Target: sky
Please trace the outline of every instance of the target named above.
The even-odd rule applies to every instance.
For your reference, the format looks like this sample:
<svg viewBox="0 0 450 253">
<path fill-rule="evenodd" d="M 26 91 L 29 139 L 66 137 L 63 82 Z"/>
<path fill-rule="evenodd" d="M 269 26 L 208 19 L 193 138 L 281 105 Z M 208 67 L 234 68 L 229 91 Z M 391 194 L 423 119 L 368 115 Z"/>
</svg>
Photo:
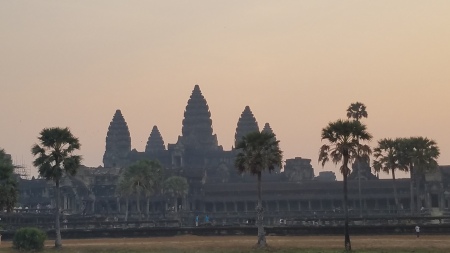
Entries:
<svg viewBox="0 0 450 253">
<path fill-rule="evenodd" d="M 31 146 L 36 143 L 39 132 L 46 127 L 69 127 L 82 144 L 80 152 L 84 165 L 96 167 L 102 164 L 107 129 L 116 109 L 121 109 L 130 130 L 133 148 L 143 152 L 153 125 L 157 125 L 166 143 L 175 143 L 181 132 L 183 114 L 194 85 L 199 85 L 211 111 L 214 131 L 225 150 L 231 149 L 238 120 L 246 105 L 250 106 L 261 128 L 268 121 L 278 138 L 286 159 L 299 157 L 310 158 L 316 174 L 325 170 L 333 170 L 338 174 L 338 167 L 332 164 L 322 167 L 317 161 L 321 143 L 320 132 L 329 122 L 345 118 L 347 106 L 356 101 L 366 104 L 369 117 L 363 120 L 374 137 L 370 145 L 375 146 L 380 138 L 423 136 L 436 140 L 441 152 L 438 162 L 442 165 L 450 165 L 450 118 L 447 110 L 450 105 L 450 1 L 381 0 L 373 1 L 336 1 L 332 0 L 290 1 L 201 0 L 189 1 L 127 1 L 107 0 L 85 1 L 17 1 L 0 1 L 0 145 L 16 162 L 27 164 L 34 176 L 38 171 L 32 167 Z"/>
</svg>

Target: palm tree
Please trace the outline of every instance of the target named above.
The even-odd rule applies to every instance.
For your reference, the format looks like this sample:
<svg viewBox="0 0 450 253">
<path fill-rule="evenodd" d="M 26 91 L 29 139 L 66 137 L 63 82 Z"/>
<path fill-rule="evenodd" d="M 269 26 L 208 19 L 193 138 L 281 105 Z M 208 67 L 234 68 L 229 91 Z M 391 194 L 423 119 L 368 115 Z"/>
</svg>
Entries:
<svg viewBox="0 0 450 253">
<path fill-rule="evenodd" d="M 154 187 L 155 183 L 153 179 L 153 174 L 154 170 L 161 170 L 155 167 L 155 163 L 147 160 L 140 160 L 124 170 L 122 180 L 123 187 L 119 187 L 123 189 L 125 195 L 130 192 L 135 194 L 136 198 L 137 206 L 137 210 L 140 220 L 141 218 L 141 213 L 140 198 L 142 193 L 148 198 L 153 192 Z"/>
<path fill-rule="evenodd" d="M 119 180 L 117 189 L 117 193 L 119 197 L 125 198 L 126 202 L 125 213 L 125 221 L 128 221 L 129 203 L 129 199 L 133 192 L 132 184 L 128 181 L 128 178 L 123 177 L 123 175 L 122 174 Z"/>
<path fill-rule="evenodd" d="M 147 174 L 149 182 L 147 183 L 149 183 L 144 192 L 147 201 L 146 206 L 146 213 L 147 219 L 149 219 L 150 201 L 150 197 L 157 193 L 160 193 L 162 189 L 163 173 L 163 169 L 161 165 L 158 161 L 156 161 L 150 160 L 152 161 L 147 161 L 148 168 L 147 169 Z"/>
<path fill-rule="evenodd" d="M 414 213 L 415 207 L 414 202 L 414 174 L 415 176 L 414 163 L 411 154 L 414 149 L 414 144 L 411 138 L 402 138 L 400 139 L 399 140 L 399 161 L 401 165 L 406 167 L 406 172 L 407 170 L 410 174 L 410 210 L 411 214 Z"/>
<path fill-rule="evenodd" d="M 410 172 L 410 204 L 411 212 L 413 213 L 415 209 L 414 204 L 414 180 L 415 182 L 417 211 L 420 210 L 422 204 L 420 198 L 420 175 L 423 175 L 423 173 L 431 171 L 437 168 L 438 165 L 436 160 L 440 154 L 439 148 L 436 142 L 427 138 L 421 137 L 409 137 L 411 138 L 402 139 L 400 147 L 401 149 L 401 163 L 406 166 L 408 171 Z"/>
<path fill-rule="evenodd" d="M 40 176 L 48 180 L 53 180 L 55 183 L 55 202 L 56 206 L 55 211 L 55 230 L 56 234 L 55 247 L 60 248 L 62 247 L 60 227 L 60 180 L 64 174 L 71 175 L 71 176 L 75 175 L 80 165 L 82 159 L 81 156 L 72 154 L 76 151 L 80 149 L 80 144 L 78 138 L 74 137 L 68 128 L 62 128 L 57 127 L 53 128 L 44 128 L 40 133 L 39 138 L 39 144 L 33 145 L 31 152 L 37 158 L 33 161 L 33 165 L 38 168 Z"/>
<path fill-rule="evenodd" d="M 183 198 L 188 194 L 189 186 L 188 182 L 187 182 L 186 178 L 178 176 L 171 176 L 164 181 L 163 190 L 164 194 L 170 199 L 173 201 L 174 209 L 175 212 L 179 211 L 178 210 L 177 199 L 179 198 Z"/>
<path fill-rule="evenodd" d="M 368 114 L 366 110 L 366 106 L 362 103 L 358 102 L 355 102 L 350 105 L 347 109 L 347 117 L 348 119 L 352 119 L 356 121 L 360 121 L 360 119 L 369 117 L 368 116 Z M 361 217 L 362 215 L 362 204 L 361 183 L 361 169 L 360 165 L 361 163 L 360 158 L 357 158 L 357 165 L 358 185 L 358 193 L 360 212 Z"/>
<path fill-rule="evenodd" d="M 12 162 L 9 156 L 7 156 L 4 150 L 0 148 L 0 211 L 6 210 L 7 212 L 11 212 L 15 205 L 17 201 L 17 181 L 14 175 L 14 169 L 15 167 Z"/>
<path fill-rule="evenodd" d="M 374 155 L 375 159 L 373 163 L 374 171 L 378 172 L 382 171 L 388 174 L 392 172 L 393 186 L 394 194 L 396 209 L 398 210 L 399 206 L 399 202 L 395 180 L 396 180 L 395 175 L 395 170 L 400 170 L 404 171 L 408 168 L 400 162 L 400 145 L 401 139 L 398 138 L 394 140 L 387 138 L 386 139 L 382 139 L 378 141 L 378 146 L 374 150 Z"/>
<path fill-rule="evenodd" d="M 351 245 L 348 227 L 347 178 L 350 173 L 350 169 L 348 164 L 357 158 L 362 157 L 367 159 L 371 152 L 370 146 L 360 144 L 360 141 L 370 141 L 372 138 L 371 134 L 366 131 L 366 126 L 358 121 L 338 120 L 338 121 L 329 123 L 326 127 L 322 129 L 321 138 L 322 140 L 326 140 L 329 144 L 325 144 L 320 148 L 319 159 L 323 166 L 331 160 L 333 163 L 337 164 L 342 161 L 342 165 L 339 169 L 343 175 L 344 195 L 345 229 L 345 249 L 350 252 L 351 248 Z"/>
<path fill-rule="evenodd" d="M 266 243 L 265 234 L 263 226 L 263 211 L 261 193 L 262 193 L 261 176 L 262 172 L 266 170 L 271 171 L 278 167 L 281 168 L 282 164 L 282 152 L 279 147 L 279 142 L 273 133 L 261 132 L 252 132 L 243 137 L 236 147 L 239 153 L 238 153 L 235 161 L 235 165 L 240 173 L 247 172 L 257 176 L 258 198 L 258 203 L 256 208 L 257 214 L 258 240 L 257 245 L 260 247 L 265 247 Z"/>
<path fill-rule="evenodd" d="M 129 198 L 135 193 L 137 204 L 137 209 L 139 216 L 139 220 L 141 218 L 140 198 L 142 193 L 145 196 L 147 201 L 146 212 L 147 219 L 149 216 L 149 209 L 150 197 L 155 193 L 159 191 L 161 187 L 162 176 L 163 170 L 159 162 L 155 161 L 145 160 L 140 160 L 124 170 L 120 178 L 119 182 L 119 186 L 117 191 L 118 195 L 125 198 L 127 207 L 125 215 L 126 220 L 128 217 L 128 206 Z"/>
<path fill-rule="evenodd" d="M 367 118 L 368 116 L 368 114 L 366 110 L 366 106 L 362 103 L 358 102 L 355 102 L 350 105 L 347 110 L 347 118 L 349 119 L 353 119 L 357 121 L 358 121 L 363 118 Z"/>
</svg>

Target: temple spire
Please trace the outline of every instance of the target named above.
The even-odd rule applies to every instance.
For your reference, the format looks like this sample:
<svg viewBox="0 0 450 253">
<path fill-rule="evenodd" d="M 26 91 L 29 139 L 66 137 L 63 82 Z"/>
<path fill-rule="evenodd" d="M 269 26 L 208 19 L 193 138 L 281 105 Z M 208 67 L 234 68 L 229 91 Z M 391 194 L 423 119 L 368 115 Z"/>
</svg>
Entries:
<svg viewBox="0 0 450 253">
<path fill-rule="evenodd" d="M 146 153 L 153 152 L 164 151 L 165 149 L 165 147 L 163 139 L 161 134 L 156 125 L 154 126 L 153 127 L 150 136 L 149 136 L 145 150 Z"/>
<path fill-rule="evenodd" d="M 257 122 L 249 106 L 246 106 L 239 119 L 237 125 L 235 136 L 235 147 L 239 141 L 246 135 L 249 133 L 258 131 L 259 133 L 259 127 Z"/>
<path fill-rule="evenodd" d="M 208 150 L 215 149 L 218 147 L 217 136 L 213 134 L 211 115 L 208 104 L 201 92 L 199 85 L 196 84 L 188 101 L 184 115 L 181 140 L 183 145 L 187 148 L 193 149 Z"/>
<path fill-rule="evenodd" d="M 274 134 L 274 133 L 269 123 L 265 123 L 264 127 L 262 131 L 262 132 L 267 133 L 269 133 Z"/>
<path fill-rule="evenodd" d="M 118 167 L 123 166 L 127 164 L 127 158 L 128 154 L 131 150 L 131 139 L 129 130 L 126 122 L 120 110 L 117 109 L 109 126 L 106 139 L 106 147 L 105 152 L 103 158 L 103 162 L 105 167 Z"/>
</svg>

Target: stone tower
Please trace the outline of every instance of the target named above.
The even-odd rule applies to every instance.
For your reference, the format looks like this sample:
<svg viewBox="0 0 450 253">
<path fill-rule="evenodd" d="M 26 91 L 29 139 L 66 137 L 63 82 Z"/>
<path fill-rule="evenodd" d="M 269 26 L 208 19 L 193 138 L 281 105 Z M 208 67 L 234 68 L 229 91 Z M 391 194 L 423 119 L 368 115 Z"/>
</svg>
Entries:
<svg viewBox="0 0 450 253">
<path fill-rule="evenodd" d="M 246 106 L 239 119 L 237 125 L 235 136 L 235 147 L 239 141 L 246 135 L 249 133 L 258 131 L 259 133 L 259 127 L 257 122 L 249 106 Z"/>
<path fill-rule="evenodd" d="M 120 110 L 117 109 L 109 126 L 106 139 L 106 149 L 103 158 L 103 162 L 105 167 L 117 167 L 126 166 L 128 163 L 128 155 L 131 150 L 131 139 L 129 130 L 126 122 Z"/>
<path fill-rule="evenodd" d="M 217 150 L 218 146 L 217 136 L 213 134 L 211 115 L 208 105 L 198 85 L 195 85 L 194 89 L 187 104 L 182 123 L 182 135 L 179 140 L 186 149 L 201 151 L 206 151 Z"/>
<path fill-rule="evenodd" d="M 269 133 L 274 134 L 273 130 L 271 128 L 269 123 L 265 123 L 264 127 L 262 131 L 262 132 L 267 133 Z"/>
<path fill-rule="evenodd" d="M 152 130 L 147 142 L 147 144 L 145 150 L 146 153 L 157 152 L 166 150 L 165 149 L 165 147 L 163 139 L 156 125 L 154 125 Z"/>
</svg>

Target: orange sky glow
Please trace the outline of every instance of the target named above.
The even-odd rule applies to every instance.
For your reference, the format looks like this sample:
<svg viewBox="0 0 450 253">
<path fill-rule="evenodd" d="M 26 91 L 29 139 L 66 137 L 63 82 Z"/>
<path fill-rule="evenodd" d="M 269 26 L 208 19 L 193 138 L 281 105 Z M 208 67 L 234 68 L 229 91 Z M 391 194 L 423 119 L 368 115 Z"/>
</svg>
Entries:
<svg viewBox="0 0 450 253">
<path fill-rule="evenodd" d="M 421 1 L 409 0 L 387 1 L 246 1 L 238 0 L 216 1 L 124 1 L 108 0 L 86 1 L 19 1 L 0 2 L 0 101 L 1 105 L 0 146 L 16 160 L 32 167 L 30 150 L 42 128 L 55 126 L 68 127 L 80 139 L 85 166 L 101 166 L 107 129 L 116 109 L 121 109 L 130 130 L 133 148 L 143 151 L 153 125 L 157 125 L 166 143 L 175 143 L 181 131 L 184 110 L 195 84 L 199 84 L 211 110 L 214 131 L 225 150 L 231 149 L 238 118 L 246 105 L 250 106 L 261 129 L 266 121 L 270 123 L 281 144 L 285 159 L 297 157 L 311 158 L 316 175 L 323 170 L 339 171 L 332 163 L 323 168 L 317 163 L 321 129 L 329 122 L 346 116 L 346 109 L 350 103 L 358 101 L 365 103 L 370 118 L 363 120 L 374 137 L 371 146 L 375 146 L 378 139 L 389 137 L 423 136 L 436 140 L 441 150 L 440 165 L 450 165 L 450 118 L 447 110 L 450 106 L 450 1 Z M 33 167 L 32 175 L 38 174 Z"/>
</svg>

